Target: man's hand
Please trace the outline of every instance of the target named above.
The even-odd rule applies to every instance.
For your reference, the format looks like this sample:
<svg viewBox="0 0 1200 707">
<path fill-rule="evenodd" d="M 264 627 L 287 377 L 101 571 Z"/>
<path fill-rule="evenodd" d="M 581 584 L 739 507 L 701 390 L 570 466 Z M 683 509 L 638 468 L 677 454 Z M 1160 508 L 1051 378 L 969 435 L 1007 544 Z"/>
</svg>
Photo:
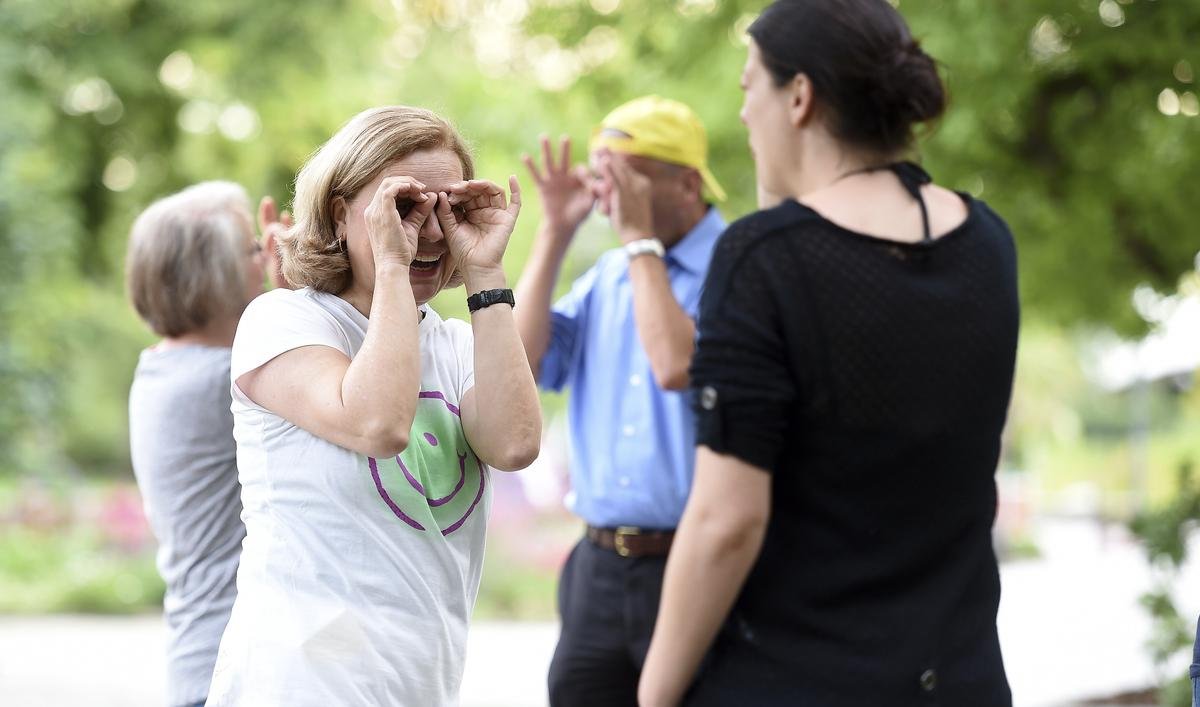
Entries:
<svg viewBox="0 0 1200 707">
<path fill-rule="evenodd" d="M 528 154 L 521 157 L 528 169 L 537 188 L 543 205 L 543 217 L 547 228 L 555 237 L 568 242 L 591 211 L 595 202 L 591 184 L 592 180 L 586 167 L 580 165 L 570 167 L 570 138 L 564 136 L 560 141 L 558 158 L 553 155 L 549 138 L 541 136 L 542 164 L 541 171 Z"/>
<path fill-rule="evenodd" d="M 612 224 L 623 244 L 642 239 L 654 237 L 651 203 L 651 179 L 635 170 L 618 155 L 605 151 L 598 157 L 597 166 L 601 177 L 595 189 L 602 206 L 602 210 L 609 215 Z"/>
</svg>

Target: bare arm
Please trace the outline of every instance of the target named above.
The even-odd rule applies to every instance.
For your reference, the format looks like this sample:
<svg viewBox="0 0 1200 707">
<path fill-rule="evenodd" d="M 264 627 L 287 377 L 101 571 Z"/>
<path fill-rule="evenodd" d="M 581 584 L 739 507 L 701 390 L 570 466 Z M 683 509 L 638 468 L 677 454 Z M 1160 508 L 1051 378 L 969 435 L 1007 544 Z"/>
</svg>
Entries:
<svg viewBox="0 0 1200 707">
<path fill-rule="evenodd" d="M 515 313 L 516 321 L 528 366 L 535 375 L 539 370 L 541 360 L 550 342 L 552 296 L 568 245 L 573 234 L 558 231 L 559 227 L 544 221 L 539 228 L 530 254 L 515 290 L 515 299 L 521 305 Z"/>
<path fill-rule="evenodd" d="M 655 629 L 639 685 L 638 697 L 641 707 L 672 707 L 679 703 L 732 606 L 760 552 L 769 516 L 771 475 L 732 456 L 720 455 L 701 445 L 697 451 L 695 482 L 667 562 L 663 592 Z"/>
<path fill-rule="evenodd" d="M 671 288 L 665 261 L 650 254 L 636 257 L 630 262 L 629 271 L 633 286 L 634 316 L 639 338 L 646 352 L 657 383 L 663 390 L 684 390 L 689 383 L 688 370 L 695 347 L 696 325 L 678 303 Z"/>
<path fill-rule="evenodd" d="M 511 306 L 498 303 L 472 313 L 475 383 L 464 395 L 460 403 L 464 433 L 479 458 L 490 467 L 506 471 L 522 469 L 532 463 L 540 451 L 541 409 L 536 386 Z M 468 294 L 507 287 L 501 260 L 521 205 L 519 186 L 514 175 L 510 180 L 512 204 L 506 205 L 503 190 L 489 182 L 475 180 L 439 199 L 438 217 L 457 262 L 462 263 Z M 467 218 L 463 223 L 457 223 L 450 209 L 451 205 L 461 205 Z"/>
<path fill-rule="evenodd" d="M 635 325 L 657 383 L 663 390 L 681 390 L 687 387 L 689 367 L 695 346 L 695 324 L 678 303 L 672 290 L 665 262 L 652 254 L 636 256 L 630 263 L 629 270 L 633 291 Z M 611 190 L 607 206 L 622 243 L 653 237 L 650 197 L 650 179 L 619 160 L 608 158 L 600 159 L 600 170 Z"/>
<path fill-rule="evenodd" d="M 543 166 L 540 170 L 528 155 L 522 156 L 540 195 L 543 207 L 543 220 L 538 229 L 531 253 L 515 290 L 515 298 L 521 304 L 516 312 L 517 324 L 530 368 L 536 376 L 550 339 L 552 294 L 568 247 L 580 225 L 590 212 L 595 201 L 589 186 L 590 179 L 582 166 L 570 167 L 570 139 L 565 137 L 560 141 L 558 158 L 554 157 L 549 139 L 543 136 L 541 140 Z"/>
<path fill-rule="evenodd" d="M 237 385 L 254 402 L 319 437 L 353 451 L 376 457 L 393 457 L 406 447 L 419 391 L 420 364 L 417 329 L 418 314 L 409 279 L 409 265 L 415 252 L 417 234 L 437 199 L 420 191 L 424 186 L 406 177 L 385 179 L 364 214 L 375 258 L 375 283 L 368 328 L 363 345 L 352 361 L 339 351 L 322 346 L 306 346 L 288 351 L 238 378 Z M 402 192 L 419 203 L 402 222 L 393 204 Z"/>
</svg>

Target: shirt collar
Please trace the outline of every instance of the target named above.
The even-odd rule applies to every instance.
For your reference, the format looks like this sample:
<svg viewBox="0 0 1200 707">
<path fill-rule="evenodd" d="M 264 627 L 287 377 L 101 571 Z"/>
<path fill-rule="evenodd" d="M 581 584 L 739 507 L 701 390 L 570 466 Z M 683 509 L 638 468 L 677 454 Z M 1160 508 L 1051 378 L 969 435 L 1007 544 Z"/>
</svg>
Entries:
<svg viewBox="0 0 1200 707">
<path fill-rule="evenodd" d="M 715 242 L 725 228 L 725 223 L 716 207 L 710 207 L 704 217 L 677 243 L 667 251 L 667 257 L 685 269 L 696 274 L 702 274 L 707 270 L 712 254 Z"/>
</svg>

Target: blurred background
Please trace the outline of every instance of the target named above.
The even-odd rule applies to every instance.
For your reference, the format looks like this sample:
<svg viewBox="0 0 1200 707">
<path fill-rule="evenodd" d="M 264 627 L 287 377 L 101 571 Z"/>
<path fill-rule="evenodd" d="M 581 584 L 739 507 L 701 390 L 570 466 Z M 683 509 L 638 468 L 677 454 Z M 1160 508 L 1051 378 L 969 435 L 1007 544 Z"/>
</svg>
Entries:
<svg viewBox="0 0 1200 707">
<path fill-rule="evenodd" d="M 528 251 L 541 206 L 519 156 L 537 149 L 538 134 L 571 135 L 581 161 L 591 129 L 611 107 L 652 92 L 692 104 L 709 129 L 712 168 L 731 196 L 720 208 L 730 220 L 754 209 L 753 167 L 738 113 L 747 28 L 762 0 L 202 0 L 4 0 L 0 5 L 0 705 L 161 704 L 163 634 L 157 613 L 163 590 L 129 462 L 126 398 L 139 351 L 154 341 L 123 297 L 123 255 L 131 220 L 150 201 L 199 180 L 229 179 L 288 203 L 295 173 L 306 157 L 352 115 L 372 105 L 403 103 L 431 108 L 453 120 L 473 144 L 481 176 L 520 175 L 528 197 L 505 262 L 514 283 Z M 943 71 L 952 98 L 948 115 L 922 142 L 920 157 L 938 181 L 986 200 L 1009 221 L 1019 244 L 1024 318 L 1016 387 L 1001 469 L 996 546 L 1002 562 L 1001 634 L 1017 705 L 1136 704 L 1187 705 L 1186 656 L 1200 602 L 1200 469 L 1200 390 L 1193 384 L 1200 361 L 1200 235 L 1196 196 L 1200 178 L 1200 2 L 1193 0 L 894 0 Z M 500 479 L 463 696 L 466 705 L 544 705 L 544 674 L 554 640 L 556 570 L 582 528 L 563 508 L 567 460 L 563 398 L 546 396 L 546 448 L 532 469 Z M 595 216 L 574 243 L 560 285 L 564 288 L 616 240 Z M 466 318 L 464 293 L 455 289 L 433 302 L 442 314 Z M 61 679 L 63 661 L 81 667 L 70 681 Z"/>
</svg>

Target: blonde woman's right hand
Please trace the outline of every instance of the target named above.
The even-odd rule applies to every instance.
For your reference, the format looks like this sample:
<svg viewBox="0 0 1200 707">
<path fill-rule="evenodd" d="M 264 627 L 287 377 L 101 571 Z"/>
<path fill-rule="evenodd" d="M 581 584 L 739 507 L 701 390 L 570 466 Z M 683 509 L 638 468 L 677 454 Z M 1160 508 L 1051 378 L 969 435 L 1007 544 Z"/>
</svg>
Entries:
<svg viewBox="0 0 1200 707">
<path fill-rule="evenodd" d="M 364 212 L 364 219 L 376 266 L 386 262 L 396 263 L 406 267 L 410 265 L 417 250 L 418 236 L 425 221 L 432 214 L 437 202 L 437 194 L 424 192 L 426 185 L 410 177 L 400 176 L 384 179 Z"/>
</svg>

